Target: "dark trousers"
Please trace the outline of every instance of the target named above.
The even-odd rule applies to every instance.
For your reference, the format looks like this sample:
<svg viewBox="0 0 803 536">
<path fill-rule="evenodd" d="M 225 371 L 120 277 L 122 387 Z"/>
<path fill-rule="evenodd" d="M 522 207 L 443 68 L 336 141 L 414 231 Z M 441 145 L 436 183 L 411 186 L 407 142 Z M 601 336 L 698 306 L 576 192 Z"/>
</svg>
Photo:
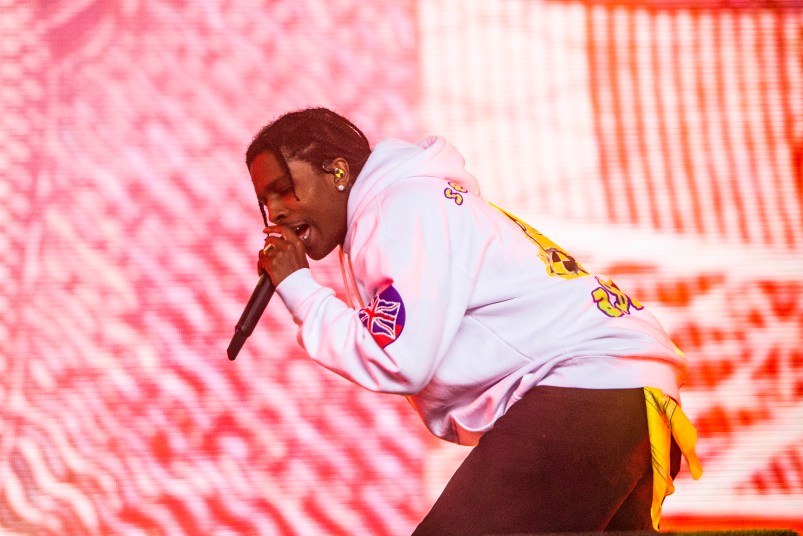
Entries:
<svg viewBox="0 0 803 536">
<path fill-rule="evenodd" d="M 652 498 L 652 466 L 644 394 L 642 388 L 601 390 L 546 387 L 535 387 L 513 406 L 480 441 L 456 472 L 431 510 L 415 531 L 414 535 L 460 536 L 516 533 L 653 530 L 650 514 Z M 680 451 L 673 442 L 671 475 L 676 476 L 680 465 Z"/>
</svg>

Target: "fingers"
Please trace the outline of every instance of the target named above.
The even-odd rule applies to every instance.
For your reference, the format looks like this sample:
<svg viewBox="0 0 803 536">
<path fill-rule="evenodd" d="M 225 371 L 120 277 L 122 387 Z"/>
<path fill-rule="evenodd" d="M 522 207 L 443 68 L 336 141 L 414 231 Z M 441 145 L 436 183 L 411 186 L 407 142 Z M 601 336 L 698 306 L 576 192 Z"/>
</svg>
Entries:
<svg viewBox="0 0 803 536">
<path fill-rule="evenodd" d="M 301 268 L 308 267 L 304 246 L 301 240 L 293 230 L 282 226 L 273 226 L 263 229 L 266 235 L 265 244 L 259 253 L 259 259 L 257 264 L 258 274 L 265 270 L 269 275 L 276 286 L 291 273 Z"/>
<path fill-rule="evenodd" d="M 304 242 L 300 238 L 293 229 L 283 226 L 272 226 L 264 229 L 266 236 L 265 248 L 270 243 L 274 244 L 280 251 L 286 251 L 289 247 L 299 260 L 306 259 L 306 250 Z"/>
<path fill-rule="evenodd" d="M 301 245 L 301 240 L 293 230 L 287 227 L 278 225 L 264 228 L 263 232 L 267 235 L 268 238 L 273 237 L 279 237 L 293 244 L 297 243 Z"/>
<path fill-rule="evenodd" d="M 279 247 L 286 247 L 287 243 L 283 238 L 272 236 L 267 236 L 264 247 L 259 251 L 257 269 L 260 274 L 264 271 L 271 272 L 274 259 L 280 250 Z M 284 246 L 283 246 L 279 243 L 284 243 Z"/>
<path fill-rule="evenodd" d="M 283 250 L 288 245 L 294 250 L 297 255 L 305 255 L 304 243 L 298 236 L 295 231 L 287 227 L 281 226 L 272 226 L 266 227 L 263 231 L 266 235 L 265 248 L 270 243 Z"/>
</svg>

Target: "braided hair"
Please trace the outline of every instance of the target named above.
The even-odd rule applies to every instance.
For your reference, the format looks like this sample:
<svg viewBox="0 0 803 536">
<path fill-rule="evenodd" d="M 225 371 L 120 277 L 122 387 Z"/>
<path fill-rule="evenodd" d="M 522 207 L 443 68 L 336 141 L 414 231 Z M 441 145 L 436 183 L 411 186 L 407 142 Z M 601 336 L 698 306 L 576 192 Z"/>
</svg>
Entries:
<svg viewBox="0 0 803 536">
<path fill-rule="evenodd" d="M 246 165 L 250 168 L 252 162 L 260 154 L 270 152 L 275 155 L 292 181 L 287 160 L 303 160 L 314 167 L 322 166 L 328 172 L 327 163 L 341 156 L 347 161 L 354 177 L 358 176 L 371 152 L 370 145 L 366 137 L 354 124 L 344 117 L 326 108 L 316 107 L 286 113 L 261 129 L 249 146 L 246 152 Z M 266 228 L 269 220 L 264 206 L 260 201 L 259 206 Z"/>
</svg>

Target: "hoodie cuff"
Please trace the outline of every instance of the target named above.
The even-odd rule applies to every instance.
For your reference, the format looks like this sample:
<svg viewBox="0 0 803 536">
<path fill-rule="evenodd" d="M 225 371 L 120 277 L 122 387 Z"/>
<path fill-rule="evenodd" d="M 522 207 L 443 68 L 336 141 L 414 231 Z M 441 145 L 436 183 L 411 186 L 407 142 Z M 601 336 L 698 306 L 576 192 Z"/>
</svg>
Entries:
<svg viewBox="0 0 803 536">
<path fill-rule="evenodd" d="M 305 309 L 309 308 L 312 302 L 311 298 L 317 293 L 323 290 L 333 293 L 331 289 L 324 287 L 315 281 L 309 268 L 303 268 L 294 272 L 287 277 L 277 286 L 276 291 L 283 301 L 296 322 L 301 322 L 305 316 Z"/>
</svg>

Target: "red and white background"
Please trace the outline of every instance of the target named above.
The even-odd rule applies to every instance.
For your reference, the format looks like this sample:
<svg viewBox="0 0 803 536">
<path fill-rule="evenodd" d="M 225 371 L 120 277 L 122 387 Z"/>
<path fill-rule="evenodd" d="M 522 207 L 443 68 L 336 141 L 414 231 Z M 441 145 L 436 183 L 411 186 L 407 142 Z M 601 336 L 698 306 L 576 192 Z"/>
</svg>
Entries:
<svg viewBox="0 0 803 536">
<path fill-rule="evenodd" d="M 431 438 L 403 399 L 362 390 L 309 362 L 295 342 L 295 327 L 278 299 L 270 305 L 236 362 L 227 361 L 225 347 L 256 280 L 255 259 L 262 240 L 260 216 L 242 156 L 255 131 L 282 112 L 312 105 L 327 105 L 351 117 L 372 139 L 444 134 L 463 151 L 487 198 L 517 214 L 652 309 L 689 357 L 692 373 L 683 395 L 684 408 L 698 427 L 705 475 L 694 482 L 685 467 L 665 505 L 665 530 L 774 527 L 803 529 L 803 220 L 803 5 L 794 1 L 730 1 L 324 0 L 262 1 L 0 1 L 0 533 L 45 535 L 272 534 L 409 534 L 468 450 Z M 342 288 L 335 258 L 313 266 L 319 281 Z"/>
</svg>

